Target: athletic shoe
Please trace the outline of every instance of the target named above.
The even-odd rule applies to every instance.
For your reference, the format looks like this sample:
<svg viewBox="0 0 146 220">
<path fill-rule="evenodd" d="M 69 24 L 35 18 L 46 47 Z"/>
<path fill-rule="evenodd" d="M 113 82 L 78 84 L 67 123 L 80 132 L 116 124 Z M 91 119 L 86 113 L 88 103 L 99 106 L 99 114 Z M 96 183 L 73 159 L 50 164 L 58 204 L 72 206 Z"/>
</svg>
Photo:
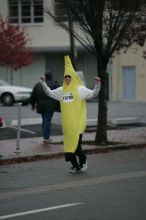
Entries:
<svg viewBox="0 0 146 220">
<path fill-rule="evenodd" d="M 86 163 L 84 163 L 81 167 L 81 171 L 86 171 L 88 167 L 87 165 L 87 161 L 86 159 Z"/>
<path fill-rule="evenodd" d="M 51 137 L 48 141 L 48 139 L 44 139 L 43 142 L 47 144 L 51 143 L 52 141 Z"/>
<path fill-rule="evenodd" d="M 80 168 L 72 167 L 71 168 L 69 171 L 69 173 L 80 173 L 81 171 L 81 169 Z"/>
</svg>

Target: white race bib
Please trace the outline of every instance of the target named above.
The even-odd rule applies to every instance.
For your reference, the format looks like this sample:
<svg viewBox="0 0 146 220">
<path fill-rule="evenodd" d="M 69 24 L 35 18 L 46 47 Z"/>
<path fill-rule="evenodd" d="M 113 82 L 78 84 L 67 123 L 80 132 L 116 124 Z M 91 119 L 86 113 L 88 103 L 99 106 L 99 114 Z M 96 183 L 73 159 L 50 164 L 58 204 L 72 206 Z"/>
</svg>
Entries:
<svg viewBox="0 0 146 220">
<path fill-rule="evenodd" d="M 73 102 L 74 100 L 72 92 L 67 92 L 69 93 L 64 93 L 63 96 L 63 102 Z"/>
</svg>

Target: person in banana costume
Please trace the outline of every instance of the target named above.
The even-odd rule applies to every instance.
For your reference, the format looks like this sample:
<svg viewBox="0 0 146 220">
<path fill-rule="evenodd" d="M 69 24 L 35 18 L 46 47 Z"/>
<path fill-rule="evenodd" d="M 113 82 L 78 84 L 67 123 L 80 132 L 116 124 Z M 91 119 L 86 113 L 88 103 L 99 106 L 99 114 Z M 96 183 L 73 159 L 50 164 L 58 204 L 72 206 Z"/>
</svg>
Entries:
<svg viewBox="0 0 146 220">
<path fill-rule="evenodd" d="M 63 86 L 59 87 L 56 89 L 52 90 L 48 87 L 42 77 L 41 79 L 41 83 L 46 94 L 51 97 L 59 101 L 61 106 L 61 115 L 62 127 L 64 138 L 64 144 L 65 160 L 71 162 L 72 166 L 69 172 L 75 173 L 83 171 L 87 169 L 87 159 L 82 148 L 82 134 L 84 133 L 86 126 L 86 103 L 85 99 L 96 97 L 98 95 L 100 87 L 100 78 L 95 77 L 95 86 L 93 90 L 91 90 L 84 86 L 78 75 L 74 69 L 71 62 L 70 58 L 67 54 L 65 57 L 65 62 L 64 77 Z M 79 160 L 77 160 L 77 155 Z"/>
</svg>

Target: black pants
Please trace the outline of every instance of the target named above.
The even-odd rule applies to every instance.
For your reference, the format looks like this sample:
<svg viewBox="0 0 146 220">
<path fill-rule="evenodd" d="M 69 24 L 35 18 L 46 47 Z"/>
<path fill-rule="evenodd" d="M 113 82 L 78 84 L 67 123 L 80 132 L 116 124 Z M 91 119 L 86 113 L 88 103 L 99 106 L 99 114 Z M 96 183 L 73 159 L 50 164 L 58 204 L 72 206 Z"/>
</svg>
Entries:
<svg viewBox="0 0 146 220">
<path fill-rule="evenodd" d="M 77 148 L 75 152 L 76 153 L 73 153 L 70 161 L 73 167 L 76 167 L 77 169 L 81 167 L 85 162 L 86 164 L 86 156 L 83 150 L 82 149 L 82 134 L 80 134 Z M 79 162 L 77 159 L 78 156 Z"/>
</svg>

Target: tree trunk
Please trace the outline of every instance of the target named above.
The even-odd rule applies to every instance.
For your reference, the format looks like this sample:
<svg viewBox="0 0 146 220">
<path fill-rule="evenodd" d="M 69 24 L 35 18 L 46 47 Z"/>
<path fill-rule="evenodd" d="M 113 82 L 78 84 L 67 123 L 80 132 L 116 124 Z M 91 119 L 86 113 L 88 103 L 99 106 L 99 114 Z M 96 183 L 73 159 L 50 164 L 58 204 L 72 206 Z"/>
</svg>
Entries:
<svg viewBox="0 0 146 220">
<path fill-rule="evenodd" d="M 95 144 L 98 145 L 100 144 L 105 145 L 107 144 L 107 117 L 108 99 L 109 92 L 108 89 L 108 74 L 106 73 L 107 65 L 105 65 L 103 69 L 103 67 L 98 67 L 99 75 L 99 76 L 101 79 L 101 88 L 99 94 L 99 99 L 98 116 L 98 121 L 96 134 L 95 139 Z"/>
</svg>

